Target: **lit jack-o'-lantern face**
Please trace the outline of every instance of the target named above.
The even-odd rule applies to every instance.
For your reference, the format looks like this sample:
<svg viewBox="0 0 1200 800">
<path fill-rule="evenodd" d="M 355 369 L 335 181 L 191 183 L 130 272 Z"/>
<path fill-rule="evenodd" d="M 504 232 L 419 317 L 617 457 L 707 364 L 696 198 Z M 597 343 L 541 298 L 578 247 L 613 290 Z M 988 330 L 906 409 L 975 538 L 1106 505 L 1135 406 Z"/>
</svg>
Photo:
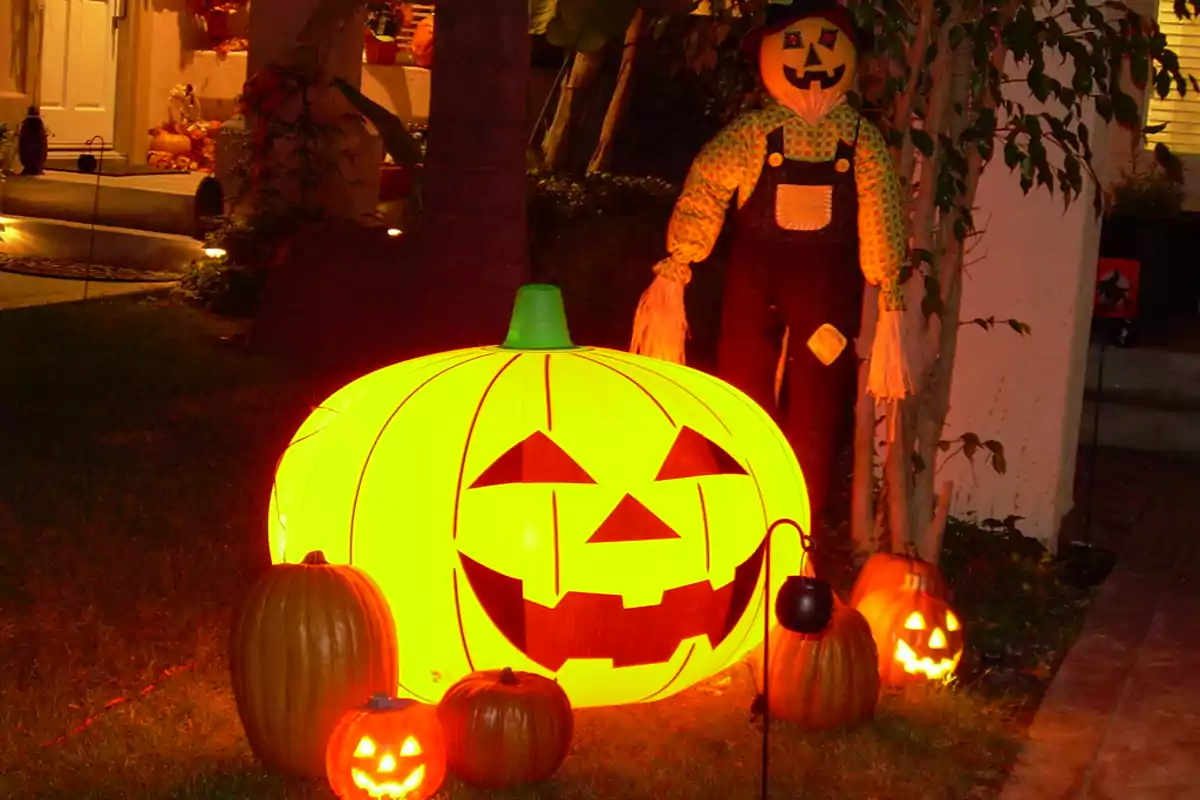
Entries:
<svg viewBox="0 0 1200 800">
<path fill-rule="evenodd" d="M 898 684 L 916 681 L 946 681 L 954 674 L 963 653 L 963 634 L 960 620 L 946 602 L 925 592 L 922 577 L 910 576 L 904 587 L 897 590 L 883 590 L 870 594 L 859 604 L 858 609 L 869 622 L 879 651 L 881 680 L 886 684 Z"/>
<path fill-rule="evenodd" d="M 942 620 L 928 620 L 921 610 L 912 610 L 903 625 L 907 635 L 897 638 L 893 659 L 907 674 L 922 676 L 931 680 L 943 680 L 952 675 L 962 655 L 960 640 L 957 648 L 951 648 L 951 637 L 960 631 L 961 625 L 952 610 L 945 609 Z"/>
<path fill-rule="evenodd" d="M 760 72 L 764 86 L 775 99 L 813 122 L 810 117 L 823 115 L 839 102 L 854 83 L 857 60 L 857 53 L 852 39 L 831 22 L 821 17 L 815 16 L 796 21 L 782 30 L 764 37 L 759 50 Z"/>
<path fill-rule="evenodd" d="M 435 794 L 445 777 L 446 759 L 441 729 L 434 708 L 408 700 L 380 697 L 373 697 L 366 706 L 348 711 L 334 728 L 327 745 L 326 760 L 327 777 L 335 794 L 344 800 L 355 798 L 389 798 L 393 800 L 422 800 Z"/>
<path fill-rule="evenodd" d="M 472 671 L 510 667 L 556 678 L 575 707 L 630 703 L 667 697 L 735 662 L 761 640 L 765 532 L 771 521 L 786 516 L 808 526 L 807 499 L 795 457 L 767 413 L 726 383 L 685 367 L 614 351 L 570 347 L 537 351 L 487 347 L 436 355 L 387 368 L 356 381 L 325 402 L 300 429 L 278 467 L 270 517 L 273 560 L 290 561 L 319 546 L 331 561 L 352 562 L 372 575 L 391 605 L 400 644 L 400 693 L 433 703 L 455 682 Z M 801 573 L 805 562 L 797 533 L 781 527 L 772 546 L 772 597 L 787 576 Z"/>
</svg>

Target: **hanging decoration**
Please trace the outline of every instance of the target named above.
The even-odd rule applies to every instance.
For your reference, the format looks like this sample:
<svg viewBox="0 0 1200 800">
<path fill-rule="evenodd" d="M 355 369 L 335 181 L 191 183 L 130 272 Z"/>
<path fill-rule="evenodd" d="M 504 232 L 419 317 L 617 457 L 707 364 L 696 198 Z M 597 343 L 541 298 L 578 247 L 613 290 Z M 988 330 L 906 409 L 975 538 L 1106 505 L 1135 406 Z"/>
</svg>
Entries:
<svg viewBox="0 0 1200 800">
<path fill-rule="evenodd" d="M 879 673 L 883 685 L 900 685 L 913 682 L 948 681 L 953 677 L 963 653 L 964 637 L 961 621 L 947 602 L 927 592 L 928 579 L 920 573 L 910 573 L 900 588 L 873 592 L 861 600 L 857 608 L 870 625 L 879 656 Z"/>
<path fill-rule="evenodd" d="M 457 681 L 472 671 L 508 667 L 557 679 L 575 708 L 656 700 L 672 695 L 737 661 L 762 640 L 766 530 L 781 516 L 810 524 L 804 481 L 791 449 L 767 414 L 744 395 L 717 379 L 686 367 L 571 342 L 557 288 L 532 284 L 521 289 L 505 344 L 443 353 L 387 367 L 353 382 L 319 405 L 297 432 L 279 463 L 269 505 L 270 551 L 275 563 L 289 563 L 319 547 L 335 562 L 358 565 L 378 582 L 394 613 L 401 650 L 399 694 L 434 703 Z M 777 581 L 800 574 L 806 559 L 794 530 L 774 536 L 771 571 Z"/>
<path fill-rule="evenodd" d="M 458 778 L 476 786 L 499 789 L 547 779 L 558 770 L 570 750 L 574 726 L 573 713 L 567 696 L 555 682 L 532 673 L 518 673 L 507 668 L 470 674 L 449 689 L 438 706 L 438 716 L 445 736 L 449 768 Z"/>
<path fill-rule="evenodd" d="M 308 554 L 296 564 L 275 565 L 250 589 L 235 618 L 230 639 L 231 677 L 239 714 L 253 753 L 268 767 L 288 775 L 324 777 L 326 742 L 341 714 L 378 692 L 390 692 L 396 682 L 397 647 L 394 625 L 387 604 L 375 583 L 356 567 L 330 565 L 319 551 Z"/>
<path fill-rule="evenodd" d="M 636 313 L 631 351 L 683 364 L 687 326 L 683 290 L 691 278 L 691 265 L 707 259 L 724 225 L 728 205 L 737 197 L 724 284 L 717 374 L 775 413 L 799 458 L 810 488 L 814 518 L 819 522 L 833 481 L 838 453 L 850 442 L 857 391 L 858 360 L 850 344 L 858 335 L 865 278 L 881 287 L 879 317 L 870 368 L 869 392 L 882 401 L 898 400 L 912 391 L 900 331 L 904 300 L 900 277 L 908 243 L 900 183 L 881 132 L 845 100 L 857 69 L 859 32 L 850 13 L 833 0 L 797 0 L 789 5 L 769 4 L 764 25 L 744 37 L 746 55 L 758 62 L 760 79 L 771 99 L 764 107 L 743 113 L 706 145 L 696 157 L 667 230 L 668 257 L 654 267 L 655 278 L 642 297 Z"/>
</svg>

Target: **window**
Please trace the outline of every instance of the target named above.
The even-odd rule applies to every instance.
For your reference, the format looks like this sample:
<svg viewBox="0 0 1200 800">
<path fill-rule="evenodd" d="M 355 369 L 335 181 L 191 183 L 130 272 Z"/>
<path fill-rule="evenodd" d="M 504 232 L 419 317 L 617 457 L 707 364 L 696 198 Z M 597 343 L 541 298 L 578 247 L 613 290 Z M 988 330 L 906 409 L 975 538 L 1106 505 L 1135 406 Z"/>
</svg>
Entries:
<svg viewBox="0 0 1200 800">
<path fill-rule="evenodd" d="M 1167 128 L 1161 133 L 1148 137 L 1150 146 L 1158 142 L 1166 144 L 1178 155 L 1200 155 L 1200 95 L 1190 85 L 1188 93 L 1182 97 L 1174 91 L 1165 99 L 1160 99 L 1151 87 L 1147 118 L 1147 125 L 1167 123 Z M 1174 0 L 1158 0 L 1158 25 L 1167 38 L 1168 47 L 1179 56 L 1180 68 L 1184 75 L 1193 75 L 1200 81 L 1200 19 L 1179 19 L 1174 12 Z"/>
</svg>

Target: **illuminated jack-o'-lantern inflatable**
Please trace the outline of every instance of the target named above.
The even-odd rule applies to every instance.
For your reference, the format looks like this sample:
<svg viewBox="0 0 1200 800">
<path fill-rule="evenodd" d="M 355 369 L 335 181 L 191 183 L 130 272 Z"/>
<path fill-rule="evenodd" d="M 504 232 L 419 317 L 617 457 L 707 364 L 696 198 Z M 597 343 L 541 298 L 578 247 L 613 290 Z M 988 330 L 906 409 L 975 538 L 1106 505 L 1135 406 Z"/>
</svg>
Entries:
<svg viewBox="0 0 1200 800">
<path fill-rule="evenodd" d="M 289 564 L 320 548 L 331 562 L 354 564 L 372 576 L 389 602 L 396 623 L 400 655 L 399 694 L 432 703 L 468 672 L 507 667 L 557 679 L 576 708 L 663 699 L 727 667 L 762 640 L 766 530 L 777 519 L 790 518 L 809 528 L 808 500 L 798 464 L 784 437 L 762 409 L 730 385 L 690 368 L 605 349 L 572 345 L 557 288 L 537 285 L 522 288 L 505 344 L 438 354 L 387 367 L 355 381 L 324 401 L 299 429 L 280 461 L 270 501 L 271 560 Z M 781 525 L 771 544 L 771 598 L 787 576 L 801 573 L 805 557 L 797 532 Z"/>
</svg>

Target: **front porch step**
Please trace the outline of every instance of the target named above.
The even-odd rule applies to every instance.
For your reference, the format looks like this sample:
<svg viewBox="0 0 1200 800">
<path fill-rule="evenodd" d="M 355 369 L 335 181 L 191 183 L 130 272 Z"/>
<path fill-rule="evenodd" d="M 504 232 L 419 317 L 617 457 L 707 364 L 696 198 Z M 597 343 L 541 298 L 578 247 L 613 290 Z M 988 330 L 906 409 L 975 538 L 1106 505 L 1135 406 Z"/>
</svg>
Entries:
<svg viewBox="0 0 1200 800">
<path fill-rule="evenodd" d="M 1080 421 L 1080 442 L 1091 445 L 1097 438 L 1100 445 L 1141 451 L 1200 454 L 1200 354 L 1138 348 L 1105 348 L 1103 386 L 1098 388 L 1100 351 L 1094 346 L 1090 354 L 1083 408 Z M 1100 401 L 1100 419 L 1096 436 L 1095 413 L 1097 399 Z"/>
<path fill-rule="evenodd" d="M 4 216 L 4 231 L 0 235 L 0 251 L 11 254 L 57 258 L 79 262 L 124 267 L 152 271 L 181 272 L 194 260 L 202 256 L 202 244 L 191 237 L 111 226 L 92 226 L 71 221 Z"/>
<path fill-rule="evenodd" d="M 66 172 L 51 172 L 37 176 L 12 176 L 4 182 L 0 214 L 90 224 L 186 236 L 192 235 L 195 229 L 194 196 L 202 176 L 195 174 L 160 174 L 125 176 L 100 176 Z"/>
</svg>

